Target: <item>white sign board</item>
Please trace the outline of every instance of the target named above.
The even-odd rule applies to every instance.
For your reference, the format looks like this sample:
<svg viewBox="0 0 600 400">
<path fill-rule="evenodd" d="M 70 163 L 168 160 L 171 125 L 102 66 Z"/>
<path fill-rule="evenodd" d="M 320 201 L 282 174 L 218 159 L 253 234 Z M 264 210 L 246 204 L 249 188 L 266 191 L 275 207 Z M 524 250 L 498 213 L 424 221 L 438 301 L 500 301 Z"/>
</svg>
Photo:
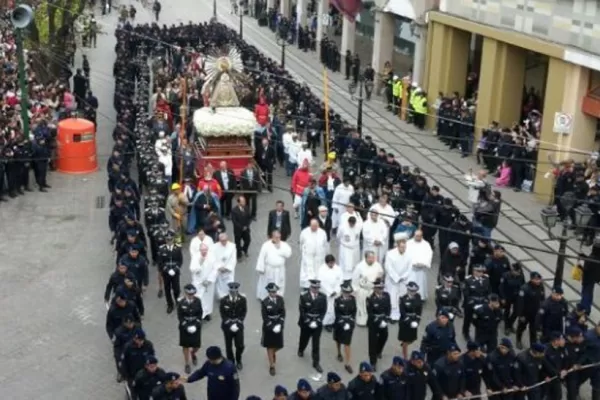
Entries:
<svg viewBox="0 0 600 400">
<path fill-rule="evenodd" d="M 331 19 L 329 14 L 322 14 L 321 17 L 321 22 L 322 26 L 329 26 L 330 24 L 330 19 Z"/>
<path fill-rule="evenodd" d="M 573 115 L 561 112 L 556 112 L 554 117 L 553 130 L 555 133 L 564 134 L 572 134 Z"/>
</svg>

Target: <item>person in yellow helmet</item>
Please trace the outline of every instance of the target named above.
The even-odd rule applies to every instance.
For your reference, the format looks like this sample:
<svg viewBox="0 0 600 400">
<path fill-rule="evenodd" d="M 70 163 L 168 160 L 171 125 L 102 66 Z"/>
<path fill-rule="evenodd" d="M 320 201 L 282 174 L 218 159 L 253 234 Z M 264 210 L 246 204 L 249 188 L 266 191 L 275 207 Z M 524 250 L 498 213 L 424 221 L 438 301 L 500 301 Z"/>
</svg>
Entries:
<svg viewBox="0 0 600 400">
<path fill-rule="evenodd" d="M 167 219 L 170 223 L 171 227 L 177 234 L 180 239 L 183 240 L 183 234 L 186 230 L 187 218 L 187 211 L 188 203 L 187 198 L 182 191 L 182 186 L 178 183 L 173 183 L 171 186 L 171 192 L 167 199 L 165 210 Z"/>
</svg>

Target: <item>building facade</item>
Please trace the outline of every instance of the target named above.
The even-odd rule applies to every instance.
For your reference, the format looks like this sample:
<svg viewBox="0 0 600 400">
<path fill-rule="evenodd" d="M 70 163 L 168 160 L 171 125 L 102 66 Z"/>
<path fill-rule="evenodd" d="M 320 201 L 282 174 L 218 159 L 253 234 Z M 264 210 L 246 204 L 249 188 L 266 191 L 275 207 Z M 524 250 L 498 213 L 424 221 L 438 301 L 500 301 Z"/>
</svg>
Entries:
<svg viewBox="0 0 600 400">
<path fill-rule="evenodd" d="M 441 0 L 437 10 L 427 13 L 428 37 L 423 81 L 430 103 L 434 102 L 439 92 L 446 94 L 454 92 L 465 93 L 468 73 L 476 72 L 478 76 L 477 112 L 476 117 L 477 135 L 494 120 L 505 126 L 510 126 L 522 116 L 524 88 L 535 87 L 540 91 L 542 100 L 539 109 L 543 116 L 535 180 L 535 193 L 545 198 L 552 193 L 552 181 L 546 178 L 549 158 L 560 161 L 566 159 L 585 160 L 588 154 L 597 150 L 596 137 L 600 109 L 600 3 L 593 0 Z M 479 61 L 473 62 L 474 48 Z"/>
</svg>

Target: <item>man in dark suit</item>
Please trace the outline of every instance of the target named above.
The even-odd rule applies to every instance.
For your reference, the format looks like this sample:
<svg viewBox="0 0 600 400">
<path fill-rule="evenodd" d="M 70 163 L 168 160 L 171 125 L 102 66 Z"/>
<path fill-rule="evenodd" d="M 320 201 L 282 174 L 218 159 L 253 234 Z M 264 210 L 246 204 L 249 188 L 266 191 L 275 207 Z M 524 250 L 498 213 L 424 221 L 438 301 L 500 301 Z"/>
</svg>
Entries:
<svg viewBox="0 0 600 400">
<path fill-rule="evenodd" d="M 232 209 L 232 200 L 234 195 L 233 191 L 236 190 L 236 177 L 232 170 L 228 168 L 226 161 L 221 161 L 219 170 L 213 173 L 213 177 L 219 184 L 222 189 L 222 195 L 220 199 L 220 207 L 223 218 L 230 218 Z"/>
<path fill-rule="evenodd" d="M 246 168 L 241 174 L 240 181 L 240 189 L 248 201 L 250 208 L 250 212 L 252 219 L 256 220 L 257 204 L 257 193 L 260 192 L 262 184 L 260 176 L 258 170 L 254 166 L 254 165 L 251 161 Z"/>
<path fill-rule="evenodd" d="M 243 255 L 248 256 L 248 250 L 251 240 L 250 232 L 251 216 L 246 204 L 246 200 L 244 196 L 239 196 L 237 202 L 238 203 L 231 212 L 231 216 L 234 232 L 234 236 L 237 252 L 237 258 L 240 259 Z"/>
<path fill-rule="evenodd" d="M 267 234 L 269 238 L 274 230 L 278 230 L 281 235 L 281 240 L 286 241 L 291 234 L 291 224 L 289 211 L 284 209 L 284 202 L 279 199 L 276 203 L 276 209 L 269 212 L 268 223 L 268 230 Z"/>
<path fill-rule="evenodd" d="M 272 187 L 273 181 L 273 171 L 276 161 L 276 154 L 274 149 L 267 138 L 263 138 L 260 147 L 256 151 L 256 160 L 263 173 L 265 174 L 265 178 L 267 185 L 267 189 L 271 192 L 273 191 Z"/>
<path fill-rule="evenodd" d="M 328 212 L 328 210 L 326 206 L 319 206 L 318 211 L 318 218 L 319 227 L 325 231 L 327 235 L 327 239 L 329 242 L 331 238 L 332 222 L 331 218 Z"/>
</svg>

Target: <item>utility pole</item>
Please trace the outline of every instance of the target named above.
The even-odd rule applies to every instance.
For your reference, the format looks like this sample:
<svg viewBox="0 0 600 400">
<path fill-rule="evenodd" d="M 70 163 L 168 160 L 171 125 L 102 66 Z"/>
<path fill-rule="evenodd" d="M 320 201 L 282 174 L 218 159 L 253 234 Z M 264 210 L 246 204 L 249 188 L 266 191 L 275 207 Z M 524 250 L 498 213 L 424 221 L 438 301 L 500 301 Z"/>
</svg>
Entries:
<svg viewBox="0 0 600 400">
<path fill-rule="evenodd" d="M 238 8 L 239 16 L 239 33 L 240 39 L 243 39 L 243 19 L 244 11 L 243 9 L 244 5 L 243 1 L 240 1 L 239 4 L 239 10 Z"/>
<path fill-rule="evenodd" d="M 29 140 L 30 125 L 29 122 L 29 109 L 28 88 L 25 67 L 25 60 L 23 40 L 23 31 L 30 23 L 32 19 L 33 13 L 32 9 L 27 5 L 18 5 L 11 13 L 11 20 L 14 30 L 16 42 L 16 49 L 18 64 L 18 78 L 20 93 L 20 103 L 23 134 L 25 139 Z"/>
</svg>

